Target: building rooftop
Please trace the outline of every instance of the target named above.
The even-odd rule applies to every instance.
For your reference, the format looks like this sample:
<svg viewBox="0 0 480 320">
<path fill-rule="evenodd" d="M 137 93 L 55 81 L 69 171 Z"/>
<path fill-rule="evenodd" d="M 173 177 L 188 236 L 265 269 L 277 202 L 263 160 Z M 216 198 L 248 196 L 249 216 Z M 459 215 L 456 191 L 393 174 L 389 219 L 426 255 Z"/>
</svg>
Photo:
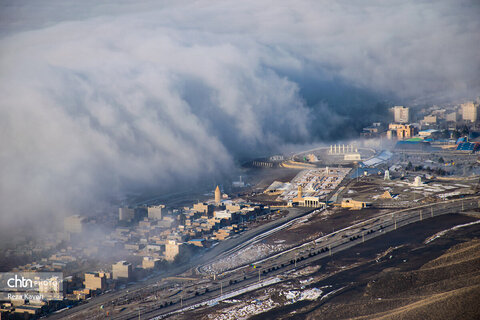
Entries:
<svg viewBox="0 0 480 320">
<path fill-rule="evenodd" d="M 480 144 L 478 143 L 462 142 L 464 143 L 459 143 L 456 149 L 458 151 L 469 151 L 474 152 L 479 150 L 480 148 Z"/>
</svg>

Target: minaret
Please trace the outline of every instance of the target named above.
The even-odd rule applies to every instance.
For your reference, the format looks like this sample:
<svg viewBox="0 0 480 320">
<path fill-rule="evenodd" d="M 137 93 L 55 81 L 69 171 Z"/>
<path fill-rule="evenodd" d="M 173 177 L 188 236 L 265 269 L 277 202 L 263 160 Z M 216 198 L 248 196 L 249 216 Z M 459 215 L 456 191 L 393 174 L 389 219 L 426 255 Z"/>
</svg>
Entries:
<svg viewBox="0 0 480 320">
<path fill-rule="evenodd" d="M 217 186 L 215 190 L 215 202 L 216 204 L 220 204 L 221 200 L 221 192 L 218 185 Z"/>
<path fill-rule="evenodd" d="M 298 193 L 297 198 L 300 199 L 302 198 L 302 188 L 299 184 L 298 189 Z"/>
</svg>

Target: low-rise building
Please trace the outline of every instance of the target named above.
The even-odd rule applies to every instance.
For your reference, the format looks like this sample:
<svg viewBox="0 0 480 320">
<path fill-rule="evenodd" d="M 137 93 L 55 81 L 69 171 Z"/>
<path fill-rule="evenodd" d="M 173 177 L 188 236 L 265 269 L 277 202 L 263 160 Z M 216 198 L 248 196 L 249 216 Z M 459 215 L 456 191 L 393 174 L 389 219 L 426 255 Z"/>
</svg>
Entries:
<svg viewBox="0 0 480 320">
<path fill-rule="evenodd" d="M 350 198 L 347 198 L 342 200 L 341 205 L 342 208 L 349 208 L 353 210 L 359 210 L 367 207 L 367 203 L 363 201 L 354 200 Z"/>
<path fill-rule="evenodd" d="M 64 230 L 69 233 L 73 233 L 78 234 L 82 233 L 86 220 L 86 218 L 79 215 L 74 215 L 72 216 L 66 217 L 64 220 Z"/>
<path fill-rule="evenodd" d="M 160 259 L 148 256 L 149 257 L 144 257 L 142 261 L 142 268 L 145 269 L 156 269 L 159 267 L 160 263 Z"/>
<path fill-rule="evenodd" d="M 135 210 L 132 208 L 126 207 L 122 207 L 120 208 L 119 209 L 119 220 L 122 221 L 132 221 L 135 215 Z"/>
<path fill-rule="evenodd" d="M 399 123 L 408 123 L 409 121 L 409 108 L 407 107 L 400 106 L 396 106 L 391 109 L 393 109 L 394 117 L 394 122 Z"/>
<path fill-rule="evenodd" d="M 112 271 L 113 279 L 125 279 L 127 280 L 131 278 L 132 274 L 132 265 L 126 261 L 120 261 L 112 265 Z"/>
<path fill-rule="evenodd" d="M 203 247 L 205 246 L 206 240 L 204 239 L 192 239 L 187 242 L 190 244 L 192 244 L 199 247 Z"/>
<path fill-rule="evenodd" d="M 14 314 L 23 315 L 27 314 L 30 316 L 37 316 L 41 313 L 43 306 L 37 305 L 31 305 L 23 304 L 25 305 L 16 306 L 13 312 Z M 28 317 L 26 317 L 24 318 L 28 319 Z"/>
<path fill-rule="evenodd" d="M 437 122 L 437 116 L 435 115 L 426 115 L 428 116 L 424 116 L 423 120 L 421 120 L 421 123 L 424 124 L 429 125 L 436 124 Z"/>
<path fill-rule="evenodd" d="M 181 243 L 179 243 L 175 240 L 167 240 L 166 244 L 165 245 L 165 259 L 168 261 L 174 261 L 175 257 L 180 253 L 180 249 Z"/>
<path fill-rule="evenodd" d="M 478 105 L 473 102 L 468 102 L 461 105 L 462 118 L 464 121 L 475 122 L 477 121 L 478 117 Z"/>
<path fill-rule="evenodd" d="M 162 219 L 162 209 L 166 208 L 165 207 L 165 205 L 157 205 L 155 206 L 149 206 L 147 209 L 148 218 L 151 219 L 158 220 Z"/>
<path fill-rule="evenodd" d="M 357 152 L 353 152 L 355 153 L 346 153 L 344 156 L 344 160 L 347 161 L 361 161 L 361 154 Z"/>
<path fill-rule="evenodd" d="M 320 201 L 320 198 L 315 196 L 309 196 L 307 197 L 303 197 L 301 202 L 300 200 L 298 204 L 298 205 L 304 207 L 320 207 L 325 205 L 325 202 Z"/>
<path fill-rule="evenodd" d="M 456 122 L 457 120 L 457 112 L 455 111 L 447 114 L 446 115 L 445 120 L 448 122 Z"/>
<path fill-rule="evenodd" d="M 102 291 L 106 289 L 106 282 L 108 273 L 102 272 L 86 272 L 85 275 L 84 287 L 87 289 L 94 290 L 102 290 Z"/>
<path fill-rule="evenodd" d="M 199 202 L 199 203 L 193 205 L 193 209 L 195 212 L 199 212 L 207 214 L 211 214 L 213 212 L 214 206 L 206 203 Z"/>
<path fill-rule="evenodd" d="M 218 219 L 225 219 L 230 220 L 232 217 L 232 213 L 230 211 L 226 210 L 221 210 L 217 211 L 214 211 L 214 217 Z"/>
<path fill-rule="evenodd" d="M 387 132 L 387 138 L 390 139 L 397 139 L 401 140 L 405 139 L 410 138 L 414 135 L 414 128 L 412 125 L 406 124 L 399 124 L 391 123 L 393 124 L 389 124 L 389 128 Z"/>
</svg>

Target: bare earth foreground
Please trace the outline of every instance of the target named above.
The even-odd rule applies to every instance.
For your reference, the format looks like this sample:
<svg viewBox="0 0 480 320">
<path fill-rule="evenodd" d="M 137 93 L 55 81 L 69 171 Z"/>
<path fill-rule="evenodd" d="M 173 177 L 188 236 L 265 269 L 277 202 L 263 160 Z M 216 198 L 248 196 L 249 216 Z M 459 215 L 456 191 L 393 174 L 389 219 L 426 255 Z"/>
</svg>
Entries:
<svg viewBox="0 0 480 320">
<path fill-rule="evenodd" d="M 424 221 L 398 229 L 372 241 L 368 241 L 353 248 L 321 260 L 316 264 L 298 271 L 287 281 L 236 297 L 234 301 L 227 301 L 211 307 L 168 317 L 178 319 L 281 319 L 461 319 L 480 319 L 480 227 L 480 223 L 444 233 L 432 240 L 433 235 L 457 225 L 469 223 L 477 219 L 464 215 L 450 214 Z M 238 315 L 238 307 L 244 309 L 253 307 L 260 302 L 264 305 L 264 311 L 247 314 Z M 295 290 L 304 294 L 318 293 L 319 298 L 294 298 Z"/>
<path fill-rule="evenodd" d="M 356 282 L 341 294 L 319 306 L 300 308 L 293 314 L 276 314 L 274 318 L 305 319 L 439 319 L 480 319 L 480 239 L 468 240 L 473 232 L 478 238 L 480 229 L 477 225 L 436 240 L 429 245 L 418 244 L 408 245 L 392 250 L 382 258 L 385 265 L 377 261 L 346 272 L 344 281 L 352 276 L 351 280 Z M 430 259 L 445 248 L 454 245 L 437 258 Z M 416 267 L 425 261 L 420 267 Z"/>
</svg>

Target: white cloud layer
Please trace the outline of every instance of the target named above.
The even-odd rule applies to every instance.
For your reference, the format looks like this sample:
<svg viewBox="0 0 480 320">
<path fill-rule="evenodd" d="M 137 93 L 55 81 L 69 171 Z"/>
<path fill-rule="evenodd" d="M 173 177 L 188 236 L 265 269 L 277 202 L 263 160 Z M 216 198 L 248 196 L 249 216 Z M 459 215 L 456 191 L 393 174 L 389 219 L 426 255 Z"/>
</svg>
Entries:
<svg viewBox="0 0 480 320">
<path fill-rule="evenodd" d="M 131 185 L 195 181 L 209 175 L 227 172 L 237 159 L 263 153 L 287 143 L 303 142 L 325 137 L 350 114 L 355 118 L 370 112 L 361 101 L 335 108 L 334 96 L 349 96 L 349 89 L 383 97 L 394 97 L 403 101 L 419 99 L 433 102 L 478 96 L 480 91 L 480 9 L 477 1 L 210 1 L 92 1 L 0 1 L 0 216 L 24 217 L 47 213 L 72 213 L 112 194 L 122 193 Z M 304 96 L 307 86 L 312 97 Z"/>
</svg>

